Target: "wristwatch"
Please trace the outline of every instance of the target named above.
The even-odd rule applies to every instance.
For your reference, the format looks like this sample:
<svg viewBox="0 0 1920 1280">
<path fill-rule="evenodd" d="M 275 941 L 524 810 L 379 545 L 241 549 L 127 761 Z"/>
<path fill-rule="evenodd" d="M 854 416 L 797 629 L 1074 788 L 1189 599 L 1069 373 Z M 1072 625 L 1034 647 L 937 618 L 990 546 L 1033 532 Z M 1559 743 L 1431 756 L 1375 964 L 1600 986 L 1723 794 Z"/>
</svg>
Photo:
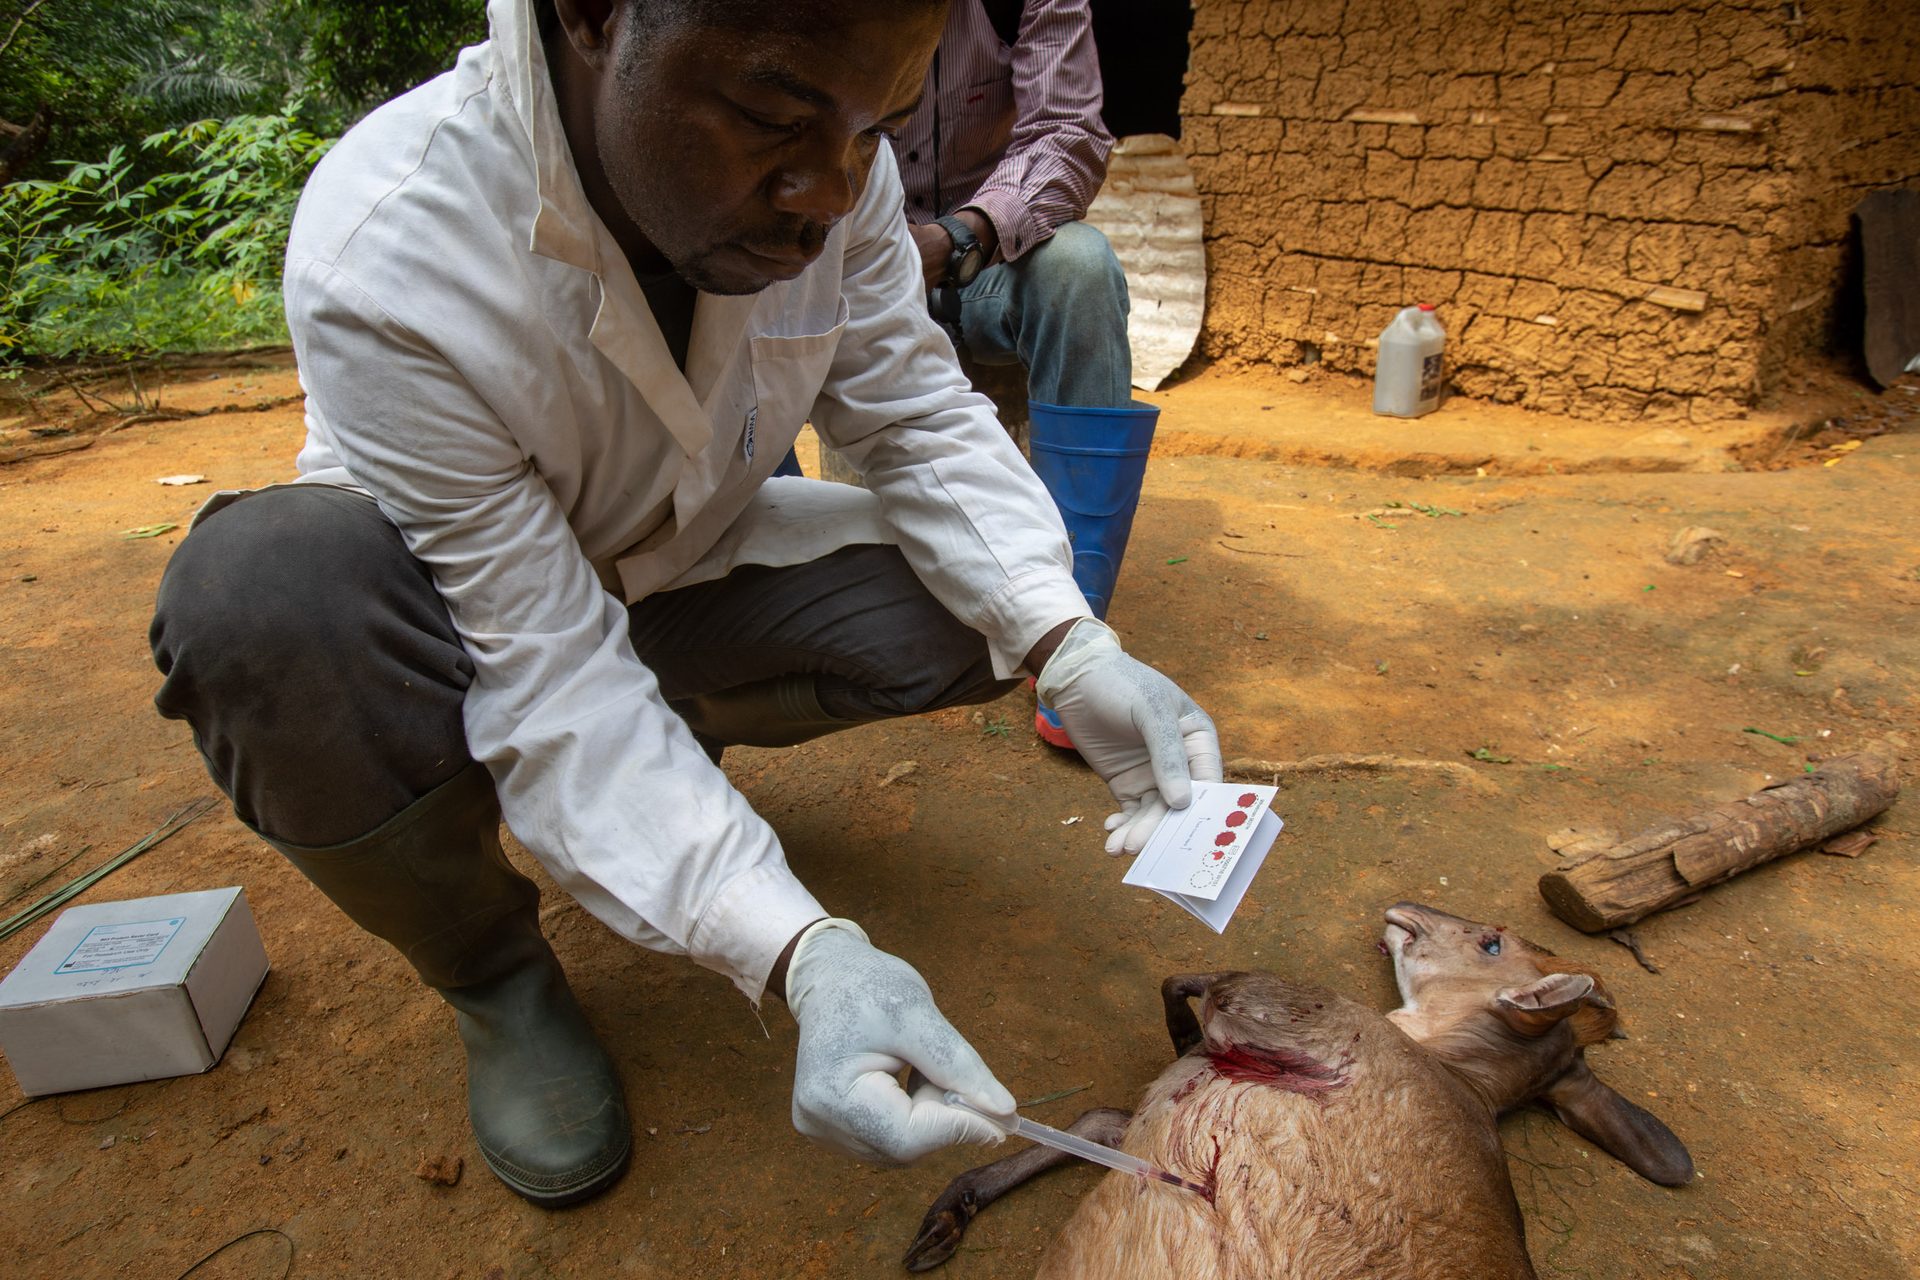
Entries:
<svg viewBox="0 0 1920 1280">
<path fill-rule="evenodd" d="M 972 283 L 986 263 L 985 248 L 965 222 L 952 215 L 937 218 L 935 222 L 949 233 L 953 247 L 949 257 L 945 279 L 949 283 L 963 288 Z"/>
</svg>

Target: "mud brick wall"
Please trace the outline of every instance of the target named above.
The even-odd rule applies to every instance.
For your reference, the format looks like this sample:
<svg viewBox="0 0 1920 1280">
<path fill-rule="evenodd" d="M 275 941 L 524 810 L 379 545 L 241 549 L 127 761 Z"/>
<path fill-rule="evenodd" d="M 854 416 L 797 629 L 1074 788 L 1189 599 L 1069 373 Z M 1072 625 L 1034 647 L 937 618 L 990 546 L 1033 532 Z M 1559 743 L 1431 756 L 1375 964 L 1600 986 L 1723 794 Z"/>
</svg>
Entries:
<svg viewBox="0 0 1920 1280">
<path fill-rule="evenodd" d="M 1740 414 L 1805 354 L 1829 345 L 1848 264 L 1849 210 L 1866 190 L 1920 183 L 1920 43 L 1911 22 L 1876 0 L 1676 0 L 1441 0 L 1421 6 L 1390 0 L 1196 0 L 1183 135 L 1206 209 L 1210 290 L 1203 352 L 1230 361 L 1311 364 L 1371 375 L 1374 339 L 1400 306 L 1432 301 L 1447 325 L 1453 386 L 1464 394 L 1576 415 L 1708 420 Z"/>
</svg>

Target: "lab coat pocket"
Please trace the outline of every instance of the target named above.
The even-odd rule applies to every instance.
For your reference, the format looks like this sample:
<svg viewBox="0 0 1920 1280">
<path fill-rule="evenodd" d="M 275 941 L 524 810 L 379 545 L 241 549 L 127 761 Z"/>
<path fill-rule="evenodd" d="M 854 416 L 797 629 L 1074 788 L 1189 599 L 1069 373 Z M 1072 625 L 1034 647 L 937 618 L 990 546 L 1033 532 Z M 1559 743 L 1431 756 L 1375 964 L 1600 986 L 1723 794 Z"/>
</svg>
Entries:
<svg viewBox="0 0 1920 1280">
<path fill-rule="evenodd" d="M 750 348 L 757 405 L 753 413 L 754 455 L 778 460 L 791 448 L 822 390 L 850 315 L 844 297 L 838 299 L 834 324 L 822 332 L 797 335 L 762 334 L 751 337 Z"/>
</svg>

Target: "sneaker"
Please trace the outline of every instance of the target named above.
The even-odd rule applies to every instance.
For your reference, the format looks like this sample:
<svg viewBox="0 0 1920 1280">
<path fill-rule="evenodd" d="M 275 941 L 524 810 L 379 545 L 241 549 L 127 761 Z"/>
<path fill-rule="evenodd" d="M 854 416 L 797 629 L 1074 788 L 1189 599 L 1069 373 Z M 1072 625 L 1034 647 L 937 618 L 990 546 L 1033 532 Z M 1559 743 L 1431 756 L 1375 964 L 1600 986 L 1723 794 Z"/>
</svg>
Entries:
<svg viewBox="0 0 1920 1280">
<path fill-rule="evenodd" d="M 1043 703 L 1036 702 L 1034 726 L 1036 733 L 1043 741 L 1056 748 L 1067 751 L 1075 750 L 1070 737 L 1056 713 Z M 1036 683 L 1030 679 L 1030 688 Z"/>
</svg>

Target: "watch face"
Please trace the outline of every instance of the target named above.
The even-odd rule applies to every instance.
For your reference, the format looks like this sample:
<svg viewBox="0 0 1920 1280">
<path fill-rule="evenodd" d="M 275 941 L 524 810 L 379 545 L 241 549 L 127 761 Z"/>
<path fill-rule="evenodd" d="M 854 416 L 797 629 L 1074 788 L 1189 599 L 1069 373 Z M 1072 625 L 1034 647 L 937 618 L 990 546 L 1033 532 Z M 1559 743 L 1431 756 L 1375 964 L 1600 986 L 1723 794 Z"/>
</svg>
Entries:
<svg viewBox="0 0 1920 1280">
<path fill-rule="evenodd" d="M 977 244 L 967 250 L 959 259 L 953 270 L 954 281 L 963 287 L 970 284 L 978 275 L 983 265 L 984 255 Z"/>
</svg>

